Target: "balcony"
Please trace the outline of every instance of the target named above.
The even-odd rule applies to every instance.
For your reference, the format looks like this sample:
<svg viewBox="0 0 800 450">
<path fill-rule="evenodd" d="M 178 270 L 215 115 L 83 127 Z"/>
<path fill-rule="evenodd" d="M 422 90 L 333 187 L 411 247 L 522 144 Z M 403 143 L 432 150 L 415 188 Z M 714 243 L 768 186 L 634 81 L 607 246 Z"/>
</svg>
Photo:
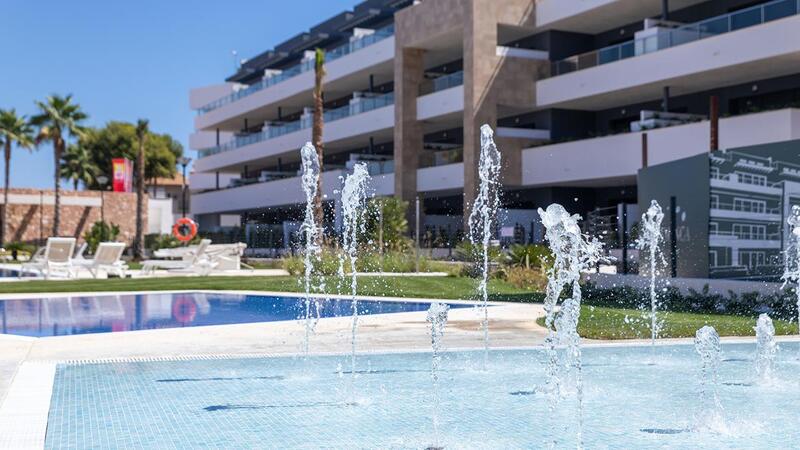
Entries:
<svg viewBox="0 0 800 450">
<path fill-rule="evenodd" d="M 422 92 L 422 94 L 417 99 L 417 118 L 421 121 L 461 112 L 464 106 L 464 93 L 463 89 L 464 77 L 463 71 L 459 71 L 451 74 L 434 79 Z"/>
<path fill-rule="evenodd" d="M 448 75 L 437 78 L 433 80 L 433 92 L 437 92 L 454 87 L 464 85 L 464 71 L 459 71 Z"/>
<path fill-rule="evenodd" d="M 536 22 L 537 28 L 596 34 L 616 27 L 625 26 L 639 20 L 644 17 L 653 17 L 659 15 L 662 9 L 662 0 L 536 0 Z M 671 10 L 678 10 L 708 0 L 670 0 L 669 5 Z"/>
<path fill-rule="evenodd" d="M 610 181 L 634 183 L 637 172 L 641 167 L 641 133 L 632 132 L 609 136 L 543 145 L 526 149 L 522 151 L 523 186 L 552 185 L 580 182 L 585 183 L 595 180 L 594 186 L 608 185 Z M 720 119 L 720 148 L 727 149 L 798 139 L 800 135 L 800 110 L 794 109 L 777 110 Z M 710 129 L 708 121 L 693 123 L 648 131 L 649 165 L 655 165 L 701 154 L 708 154 Z"/>
<path fill-rule="evenodd" d="M 261 81 L 226 96 L 213 101 L 203 106 L 197 110 L 200 115 L 204 114 L 248 96 L 267 88 L 281 83 L 287 80 L 314 69 L 314 60 L 306 60 L 297 65 L 265 78 Z M 326 64 L 331 62 L 388 38 L 394 35 L 394 24 L 376 31 L 372 34 L 357 39 L 327 52 L 325 56 Z"/>
<path fill-rule="evenodd" d="M 229 142 L 220 146 L 199 150 L 197 155 L 201 158 L 236 149 L 272 139 L 302 130 L 311 128 L 314 124 L 310 116 L 296 121 L 274 126 L 267 126 L 265 130 L 244 136 L 238 136 Z M 379 96 L 364 98 L 360 98 L 343 107 L 323 112 L 325 124 L 394 104 L 394 92 Z"/>
<path fill-rule="evenodd" d="M 541 107 L 555 107 L 588 110 L 599 110 L 661 98 L 663 86 L 670 86 L 673 96 L 685 95 L 728 85 L 733 85 L 797 73 L 796 61 L 800 56 L 800 0 L 779 0 L 699 23 L 668 30 L 663 30 L 646 38 L 603 49 L 555 63 L 552 68 L 554 76 L 536 82 L 537 105 Z M 770 45 L 754 45 L 766 42 Z"/>
<path fill-rule="evenodd" d="M 756 221 L 781 222 L 781 212 L 780 208 L 774 208 L 758 207 L 751 205 L 743 205 L 727 203 L 713 203 L 710 207 L 710 217 L 717 218 L 739 220 L 751 220 Z"/>
<path fill-rule="evenodd" d="M 736 233 L 728 231 L 712 231 L 709 235 L 709 245 L 712 247 L 727 247 L 735 249 L 743 248 L 752 249 L 781 249 L 781 238 L 780 234 L 747 233 Z"/>
<path fill-rule="evenodd" d="M 726 189 L 751 193 L 756 193 L 768 195 L 780 195 L 782 191 L 780 183 L 768 183 L 760 184 L 748 182 L 741 177 L 735 174 L 719 175 L 721 174 L 711 174 L 711 187 L 714 188 Z"/>
<path fill-rule="evenodd" d="M 662 32 L 645 38 L 607 47 L 552 63 L 551 70 L 551 76 L 557 76 L 661 50 L 734 31 L 794 15 L 800 14 L 800 0 L 776 0 L 765 4 L 756 6 Z"/>
</svg>

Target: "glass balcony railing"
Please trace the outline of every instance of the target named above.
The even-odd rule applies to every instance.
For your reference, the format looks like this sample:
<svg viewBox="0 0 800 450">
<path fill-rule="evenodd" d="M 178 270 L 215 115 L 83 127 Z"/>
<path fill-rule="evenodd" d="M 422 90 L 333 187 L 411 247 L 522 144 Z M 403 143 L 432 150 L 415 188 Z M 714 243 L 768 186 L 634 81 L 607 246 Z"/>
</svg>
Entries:
<svg viewBox="0 0 800 450">
<path fill-rule="evenodd" d="M 437 78 L 433 80 L 433 92 L 436 92 L 465 84 L 464 83 L 464 71 L 459 71 L 448 75 Z"/>
<path fill-rule="evenodd" d="M 451 149 L 432 151 L 425 151 L 420 154 L 419 165 L 420 168 L 436 167 L 463 162 L 463 147 L 459 147 Z"/>
<path fill-rule="evenodd" d="M 267 126 L 263 131 L 243 136 L 237 136 L 231 141 L 219 146 L 197 151 L 200 158 L 209 156 L 267 140 L 312 127 L 314 122 L 310 116 L 296 121 L 276 126 Z M 323 116 L 326 123 L 367 112 L 394 104 L 394 91 L 377 97 L 364 97 L 355 102 L 343 107 L 324 112 Z"/>
<path fill-rule="evenodd" d="M 567 58 L 560 61 L 553 62 L 551 66 L 551 76 L 556 76 L 586 69 L 692 42 L 795 15 L 800 14 L 800 0 L 776 0 L 695 23 L 663 31 L 651 36 L 623 43 Z"/>
<path fill-rule="evenodd" d="M 260 81 L 207 104 L 197 110 L 200 115 L 204 114 L 257 92 L 314 69 L 314 60 L 302 62 L 279 73 L 265 78 Z M 393 24 L 376 31 L 372 34 L 360 38 L 326 52 L 326 63 L 329 63 L 359 50 L 372 45 L 394 35 L 394 26 Z"/>
</svg>

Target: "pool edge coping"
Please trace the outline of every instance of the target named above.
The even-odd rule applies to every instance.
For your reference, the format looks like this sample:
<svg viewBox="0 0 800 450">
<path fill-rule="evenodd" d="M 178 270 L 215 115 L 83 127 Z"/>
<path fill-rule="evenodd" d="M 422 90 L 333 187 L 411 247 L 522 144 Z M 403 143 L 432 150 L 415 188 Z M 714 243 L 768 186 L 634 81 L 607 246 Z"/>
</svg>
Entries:
<svg viewBox="0 0 800 450">
<path fill-rule="evenodd" d="M 0 447 L 4 448 L 25 449 L 44 449 L 57 365 L 54 361 L 24 361 L 17 369 L 12 379 L 5 397 L 0 408 Z"/>
</svg>

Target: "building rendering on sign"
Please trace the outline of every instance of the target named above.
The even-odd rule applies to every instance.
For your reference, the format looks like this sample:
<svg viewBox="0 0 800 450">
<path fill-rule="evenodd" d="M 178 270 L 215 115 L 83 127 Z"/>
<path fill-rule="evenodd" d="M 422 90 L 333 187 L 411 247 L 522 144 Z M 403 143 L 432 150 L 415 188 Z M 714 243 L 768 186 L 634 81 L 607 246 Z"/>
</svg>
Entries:
<svg viewBox="0 0 800 450">
<path fill-rule="evenodd" d="M 223 83 L 192 90 L 189 100 L 197 115 L 190 145 L 198 153 L 191 182 L 192 212 L 204 230 L 239 227 L 255 230 L 281 228 L 298 219 L 302 197 L 298 179 L 299 148 L 310 139 L 314 49 L 326 49 L 324 193 L 331 199 L 340 185 L 339 177 L 359 161 L 369 164 L 375 195 L 421 201 L 421 227 L 460 230 L 476 189 L 480 126 L 486 122 L 494 128 L 503 159 L 504 206 L 509 218 L 501 225 L 506 234 L 525 240 L 537 240 L 534 209 L 556 201 L 596 223 L 604 223 L 603 210 L 615 221 L 620 205 L 636 205 L 640 196 L 637 175 L 642 168 L 709 153 L 710 148 L 729 149 L 800 139 L 800 12 L 798 0 L 592 0 L 368 0 L 246 61 Z M 726 237 L 741 235 L 767 239 L 779 232 L 774 226 L 730 223 L 721 217 L 711 235 L 715 268 L 762 265 L 774 259 L 772 250 L 735 249 Z M 772 177 L 731 160 L 719 165 L 720 176 L 740 177 L 737 186 L 759 190 L 758 200 L 738 203 L 721 178 L 710 185 L 722 203 L 743 209 L 764 207 L 763 215 L 774 209 Z M 712 134 L 711 105 L 717 105 L 719 118 Z M 270 239 L 268 245 L 289 245 L 284 239 Z"/>
<path fill-rule="evenodd" d="M 800 140 L 786 141 L 717 151 L 642 169 L 639 174 L 640 207 L 654 199 L 665 206 L 668 216 L 664 221 L 668 243 L 675 234 L 674 244 L 665 246 L 665 255 L 674 263 L 675 276 L 777 281 L 783 273 L 785 253 L 792 241 L 787 219 L 794 205 L 800 205 Z"/>
</svg>

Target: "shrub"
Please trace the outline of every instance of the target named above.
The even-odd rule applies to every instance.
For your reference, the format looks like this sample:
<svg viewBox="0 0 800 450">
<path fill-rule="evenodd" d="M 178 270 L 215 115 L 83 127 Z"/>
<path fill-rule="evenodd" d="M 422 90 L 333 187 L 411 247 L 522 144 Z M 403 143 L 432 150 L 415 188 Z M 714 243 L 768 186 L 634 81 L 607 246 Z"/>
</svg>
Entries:
<svg viewBox="0 0 800 450">
<path fill-rule="evenodd" d="M 184 244 L 171 234 L 149 234 L 145 236 L 145 248 L 151 251 L 162 249 L 176 248 L 184 245 Z M 196 245 L 201 239 L 200 235 L 198 234 L 190 241 L 185 244 L 186 245 Z"/>
<path fill-rule="evenodd" d="M 19 254 L 25 254 L 30 257 L 35 251 L 35 246 L 21 242 L 17 241 L 7 243 L 4 247 L 5 250 L 11 252 L 13 260 L 16 261 L 18 258 Z"/>
<path fill-rule="evenodd" d="M 513 267 L 535 268 L 549 267 L 549 262 L 552 258 L 552 253 L 546 245 L 530 244 L 528 245 L 512 245 L 506 257 L 506 262 Z"/>
<path fill-rule="evenodd" d="M 92 226 L 83 236 L 88 246 L 89 253 L 94 254 L 98 246 L 102 242 L 115 242 L 121 230 L 118 225 L 112 223 L 110 224 L 103 221 L 97 221 Z"/>
<path fill-rule="evenodd" d="M 304 274 L 305 268 L 304 260 L 302 256 L 286 256 L 281 259 L 281 268 L 287 271 L 290 275 L 297 276 Z"/>
<path fill-rule="evenodd" d="M 414 272 L 416 269 L 416 255 L 412 252 L 389 251 L 385 253 L 381 256 L 378 252 L 366 252 L 359 256 L 357 263 L 357 269 L 362 272 L 388 272 L 403 273 Z M 420 272 L 426 272 L 430 271 L 430 258 L 420 256 L 419 261 L 419 268 Z"/>
<path fill-rule="evenodd" d="M 793 291 L 786 290 L 773 294 L 760 294 L 756 292 L 742 293 L 729 292 L 727 296 L 716 293 L 710 293 L 707 285 L 700 291 L 690 289 L 688 294 L 683 294 L 675 287 L 671 286 L 658 293 L 659 309 L 668 311 L 704 313 L 721 313 L 748 316 L 753 316 L 763 313 L 768 313 L 775 319 L 794 321 L 797 317 L 796 297 Z M 649 295 L 646 290 L 625 286 L 620 286 L 612 288 L 598 288 L 590 282 L 583 287 L 584 301 L 587 305 L 620 308 L 649 309 Z"/>
<path fill-rule="evenodd" d="M 388 252 L 384 254 L 382 260 L 379 253 L 372 251 L 363 251 L 356 260 L 356 267 L 359 272 L 378 272 L 382 271 L 400 273 L 406 273 L 415 271 L 416 261 L 415 255 L 410 252 Z M 325 248 L 319 259 L 315 261 L 315 275 L 335 276 L 339 274 L 340 258 L 340 250 L 332 248 Z M 305 274 L 305 265 L 304 256 L 286 256 L 281 259 L 281 267 L 292 275 L 299 276 Z M 432 261 L 425 257 L 420 257 L 419 266 L 421 272 L 432 271 Z M 345 260 L 344 272 L 349 273 L 349 260 Z"/>
<path fill-rule="evenodd" d="M 510 284 L 520 289 L 535 291 L 544 291 L 547 285 L 547 278 L 543 268 L 531 268 L 513 266 L 504 268 L 497 273 Z"/>
</svg>

